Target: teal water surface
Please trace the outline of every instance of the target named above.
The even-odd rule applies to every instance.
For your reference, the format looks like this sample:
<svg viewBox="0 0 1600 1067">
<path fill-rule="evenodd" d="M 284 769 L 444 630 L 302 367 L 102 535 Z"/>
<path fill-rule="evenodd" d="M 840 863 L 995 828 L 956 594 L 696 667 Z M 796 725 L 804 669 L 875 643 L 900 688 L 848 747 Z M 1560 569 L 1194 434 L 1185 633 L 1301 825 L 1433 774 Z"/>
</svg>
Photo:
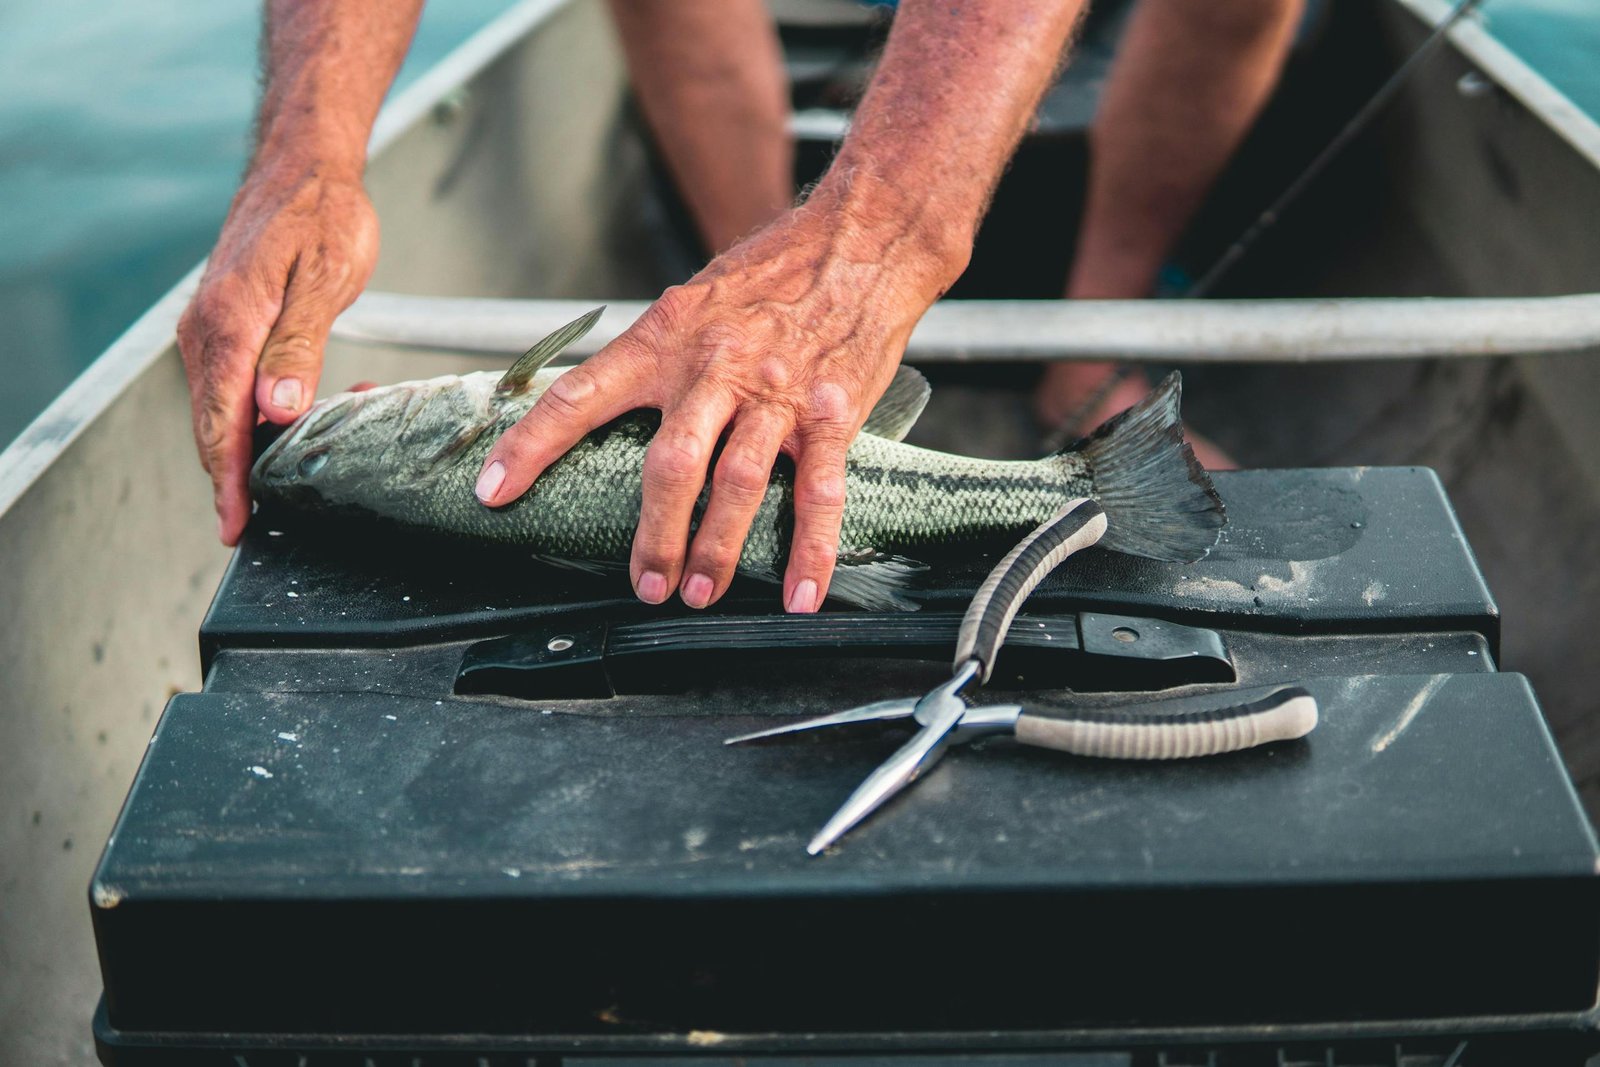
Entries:
<svg viewBox="0 0 1600 1067">
<path fill-rule="evenodd" d="M 1600 121 L 1600 0 L 1488 0 L 1481 9 L 1486 26 L 1501 41 L 1590 115 Z"/>
<path fill-rule="evenodd" d="M 257 89 L 260 6 L 250 0 L 198 3 L 182 0 L 52 0 L 48 3 L 0 4 L 0 328 L 0 448 L 6 444 L 111 341 L 209 251 L 245 162 Z M 429 3 L 396 88 L 402 87 L 510 5 L 510 0 L 435 0 Z"/>
<path fill-rule="evenodd" d="M 255 95 L 258 6 L 245 0 L 200 3 L 166 0 L 51 0 L 47 3 L 0 5 L 0 328 L 0 447 L 7 443 L 88 363 L 209 250 L 243 165 Z M 1490 29 L 1592 115 L 1600 116 L 1600 0 L 1487 0 L 1482 11 Z M 432 0 L 398 84 L 403 85 L 509 5 L 510 0 Z"/>
</svg>

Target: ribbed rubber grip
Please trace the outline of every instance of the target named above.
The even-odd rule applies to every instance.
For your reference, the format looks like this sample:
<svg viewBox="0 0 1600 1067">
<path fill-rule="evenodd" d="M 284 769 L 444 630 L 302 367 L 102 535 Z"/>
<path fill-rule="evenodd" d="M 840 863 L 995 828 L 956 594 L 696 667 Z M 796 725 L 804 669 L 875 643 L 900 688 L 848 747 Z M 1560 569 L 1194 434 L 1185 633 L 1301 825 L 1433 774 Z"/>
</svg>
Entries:
<svg viewBox="0 0 1600 1067">
<path fill-rule="evenodd" d="M 1016 722 L 1016 739 L 1022 743 L 1091 757 L 1154 760 L 1192 758 L 1242 750 L 1275 741 L 1302 738 L 1316 727 L 1318 716 L 1317 702 L 1306 690 L 1292 686 L 1249 703 L 1194 712 L 1164 713 L 1155 705 L 1043 715 L 1025 712 Z"/>
<path fill-rule="evenodd" d="M 1014 618 L 1027 597 L 1052 570 L 1073 553 L 1098 541 L 1106 532 L 1106 518 L 1100 506 L 1087 497 L 1069 502 L 1062 510 L 1031 533 L 1001 560 L 981 585 L 969 607 L 960 628 L 954 662 L 956 668 L 974 658 L 982 665 L 981 681 L 988 681 L 998 652 Z"/>
</svg>

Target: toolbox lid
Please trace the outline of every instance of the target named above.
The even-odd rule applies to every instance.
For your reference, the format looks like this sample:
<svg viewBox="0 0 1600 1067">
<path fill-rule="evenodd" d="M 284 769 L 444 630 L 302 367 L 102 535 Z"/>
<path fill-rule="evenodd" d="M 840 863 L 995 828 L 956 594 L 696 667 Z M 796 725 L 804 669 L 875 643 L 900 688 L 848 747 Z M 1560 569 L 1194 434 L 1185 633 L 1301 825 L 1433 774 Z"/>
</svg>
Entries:
<svg viewBox="0 0 1600 1067">
<path fill-rule="evenodd" d="M 647 706 L 546 708 L 369 693 L 225 693 L 179 696 L 170 704 L 96 876 L 93 896 L 111 1022 L 122 1029 L 358 1027 L 535 1032 L 602 1032 L 623 1027 L 760 1030 L 1039 1028 L 1129 1018 L 1156 1022 L 1409 1017 L 1586 1009 L 1600 977 L 1597 849 L 1524 679 L 1496 674 L 1312 679 L 1323 721 L 1309 739 L 1202 761 L 1119 765 L 991 742 L 952 753 L 921 783 L 819 860 L 805 855 L 804 840 L 896 741 L 878 730 L 727 750 L 719 742 L 764 720 L 697 713 L 692 697 L 654 697 Z"/>
<path fill-rule="evenodd" d="M 783 671 L 748 663 L 673 695 L 523 699 L 457 692 L 458 670 L 476 641 L 531 632 L 574 610 L 639 617 L 625 582 L 537 567 L 520 553 L 430 542 L 371 527 L 313 534 L 262 515 L 236 557 L 203 628 L 207 692 L 176 697 L 162 718 L 90 893 L 106 988 L 107 1026 L 121 1033 L 564 1035 L 589 1050 L 626 1035 L 713 1032 L 778 1035 L 971 1033 L 1576 1012 L 1592 1006 L 1600 976 L 1600 900 L 1596 846 L 1525 680 L 1493 672 L 1498 613 L 1435 477 L 1422 469 L 1233 472 L 1217 476 L 1233 521 L 1215 553 L 1189 567 L 1089 551 L 1051 577 L 1028 610 L 1139 615 L 1210 629 L 1238 680 L 1229 699 L 1300 683 L 1319 699 L 1322 721 L 1311 737 L 1203 761 L 1111 764 L 992 740 L 960 749 L 820 859 L 804 843 L 905 732 L 866 728 L 725 749 L 722 739 L 772 722 L 927 688 L 926 662 Z M 960 610 L 990 560 L 936 580 L 932 607 Z M 991 686 L 983 700 L 1093 700 L 1030 684 L 1026 694 Z M 771 589 L 747 587 L 727 610 L 771 611 Z M 1212 704 L 1218 691 L 1191 684 L 1182 700 Z"/>
</svg>

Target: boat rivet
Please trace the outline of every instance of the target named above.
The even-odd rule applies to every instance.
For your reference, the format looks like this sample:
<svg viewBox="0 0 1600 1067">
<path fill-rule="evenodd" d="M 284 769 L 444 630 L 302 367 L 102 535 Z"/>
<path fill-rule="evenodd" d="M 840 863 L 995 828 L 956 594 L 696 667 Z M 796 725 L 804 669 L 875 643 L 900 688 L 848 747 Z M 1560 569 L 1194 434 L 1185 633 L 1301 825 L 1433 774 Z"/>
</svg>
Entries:
<svg viewBox="0 0 1600 1067">
<path fill-rule="evenodd" d="M 1125 643 L 1133 643 L 1140 639 L 1140 635 L 1137 630 L 1129 627 L 1119 626 L 1112 630 L 1111 635 L 1115 640 Z"/>
<path fill-rule="evenodd" d="M 469 100 L 469 92 L 463 88 L 458 88 L 444 97 L 435 104 L 432 115 L 433 120 L 437 125 L 446 126 L 456 121 L 465 110 Z"/>
<path fill-rule="evenodd" d="M 1456 84 L 1457 91 L 1461 96 L 1471 99 L 1481 98 L 1493 94 L 1496 85 L 1490 80 L 1477 71 L 1468 71 L 1459 78 Z"/>
<path fill-rule="evenodd" d="M 572 638 L 565 636 L 559 636 L 551 639 L 547 644 L 547 650 L 554 653 L 565 652 L 573 647 L 574 643 Z"/>
</svg>

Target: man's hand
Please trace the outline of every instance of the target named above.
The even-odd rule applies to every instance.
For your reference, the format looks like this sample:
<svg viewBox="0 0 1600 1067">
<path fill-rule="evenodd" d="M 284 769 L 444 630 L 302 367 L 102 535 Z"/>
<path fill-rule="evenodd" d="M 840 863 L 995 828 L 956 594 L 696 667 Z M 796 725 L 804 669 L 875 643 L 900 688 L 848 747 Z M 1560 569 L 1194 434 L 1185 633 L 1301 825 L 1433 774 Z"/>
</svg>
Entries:
<svg viewBox="0 0 1600 1067">
<path fill-rule="evenodd" d="M 257 123 L 257 147 L 249 172 L 234 200 L 195 297 L 178 324 L 178 339 L 191 389 L 193 423 L 202 463 L 213 481 L 220 539 L 235 545 L 249 517 L 248 479 L 252 431 L 260 417 L 284 424 L 311 405 L 320 375 L 324 345 L 335 317 L 354 300 L 372 273 L 378 250 L 378 222 L 362 185 L 367 143 L 382 98 L 402 60 L 420 13 L 422 0 L 317 0 L 264 0 L 263 54 L 265 82 Z"/>
<path fill-rule="evenodd" d="M 668 291 L 635 325 L 593 358 L 559 378 L 525 417 L 496 443 L 479 477 L 477 496 L 492 507 L 509 503 L 587 432 L 634 407 L 659 407 L 664 417 L 645 460 L 642 511 L 630 561 L 634 586 L 641 599 L 659 604 L 677 587 L 687 605 L 704 607 L 725 592 L 778 451 L 796 460 L 795 524 L 782 595 L 789 612 L 814 612 L 828 591 L 843 513 L 845 451 L 889 381 L 916 320 L 964 269 L 990 192 L 1045 90 L 1082 7 L 1082 0 L 971 0 L 964 4 L 903 3 L 875 74 L 831 169 L 805 204 L 725 253 L 687 284 Z M 726 443 L 710 477 L 711 497 L 691 544 L 688 528 L 715 449 L 726 433 Z"/>
<path fill-rule="evenodd" d="M 357 174 L 331 173 L 325 168 L 277 164 L 252 175 L 239 190 L 194 298 L 178 325 L 178 339 L 190 385 L 194 428 L 202 463 L 212 479 L 221 540 L 235 545 L 249 517 L 248 477 L 253 431 L 259 416 L 276 423 L 289 423 L 310 405 L 319 381 L 324 347 L 334 319 L 356 298 L 370 276 L 378 253 L 378 221 Z"/>
<path fill-rule="evenodd" d="M 702 609 L 725 593 L 779 451 L 795 460 L 795 523 L 782 599 L 789 612 L 814 612 L 826 594 L 836 557 L 844 503 L 846 451 L 895 371 L 913 326 L 947 281 L 937 278 L 944 268 L 906 250 L 890 257 L 880 235 L 870 235 L 820 194 L 717 259 L 687 284 L 668 290 L 638 322 L 594 357 L 558 378 L 525 418 L 503 436 L 486 460 L 476 491 L 484 503 L 498 506 L 518 498 L 548 466 L 594 428 L 631 409 L 661 409 L 662 423 L 645 457 L 642 510 L 629 568 L 639 598 L 659 604 L 677 588 L 687 605 Z M 727 439 L 710 478 L 711 496 L 691 544 L 688 532 L 718 442 Z"/>
</svg>

